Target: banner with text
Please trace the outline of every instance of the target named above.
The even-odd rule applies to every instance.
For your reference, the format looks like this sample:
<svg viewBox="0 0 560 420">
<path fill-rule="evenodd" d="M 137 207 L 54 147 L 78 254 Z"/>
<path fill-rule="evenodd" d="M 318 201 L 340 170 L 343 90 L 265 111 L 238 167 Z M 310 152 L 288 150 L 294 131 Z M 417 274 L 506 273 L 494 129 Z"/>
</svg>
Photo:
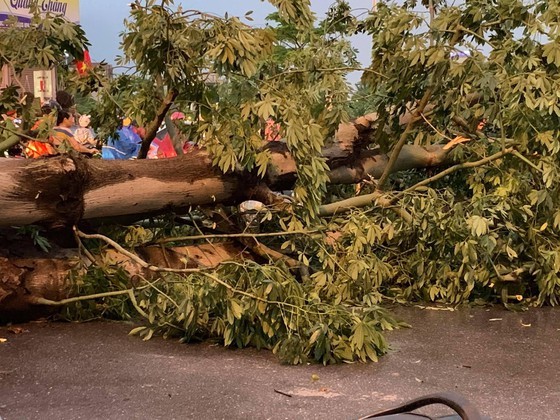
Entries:
<svg viewBox="0 0 560 420">
<path fill-rule="evenodd" d="M 17 17 L 20 22 L 24 24 L 30 23 L 32 15 L 30 9 L 33 5 L 37 5 L 42 14 L 51 13 L 65 17 L 68 20 L 78 24 L 80 19 L 79 0 L 0 0 L 0 22 L 6 20 L 8 17 L 13 16 Z"/>
</svg>

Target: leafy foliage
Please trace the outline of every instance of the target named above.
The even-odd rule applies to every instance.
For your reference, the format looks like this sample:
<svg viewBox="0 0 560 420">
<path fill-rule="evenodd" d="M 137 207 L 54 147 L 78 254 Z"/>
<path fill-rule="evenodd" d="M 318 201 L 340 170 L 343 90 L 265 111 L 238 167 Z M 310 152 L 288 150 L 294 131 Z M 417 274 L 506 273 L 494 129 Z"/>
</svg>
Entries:
<svg viewBox="0 0 560 420">
<path fill-rule="evenodd" d="M 23 237 L 27 236 L 32 240 L 33 244 L 44 252 L 49 252 L 52 246 L 47 238 L 42 235 L 44 229 L 38 226 L 33 225 L 18 227 L 17 236 Z"/>
<path fill-rule="evenodd" d="M 90 317 L 92 312 L 125 319 L 136 311 L 146 318 L 146 324 L 133 331 L 148 339 L 155 333 L 189 340 L 213 337 L 228 345 L 270 348 L 290 363 L 374 360 L 388 348 L 380 332 L 400 325 L 378 307 L 385 301 L 427 301 L 448 304 L 501 301 L 510 307 L 559 303 L 560 290 L 559 91 L 560 42 L 558 37 L 559 1 L 469 0 L 462 3 L 433 1 L 437 14 L 428 20 L 415 0 L 397 4 L 381 2 L 363 21 L 353 16 L 345 2 L 338 2 L 317 28 L 308 1 L 274 0 L 276 26 L 256 30 L 236 17 L 220 17 L 173 7 L 172 0 L 137 2 L 123 33 L 121 65 L 131 65 L 131 72 L 108 82 L 94 73 L 74 81 L 79 92 L 99 91 L 94 120 L 104 134 L 115 129 L 119 116 L 129 115 L 146 124 L 155 121 L 171 91 L 173 106 L 193 105 L 196 116 L 187 130 L 189 138 L 212 153 L 213 163 L 225 173 L 247 171 L 262 179 L 270 164 L 260 132 L 269 117 L 282 126 L 282 138 L 296 162 L 298 176 L 291 207 L 267 213 L 259 225 L 264 232 L 280 232 L 276 238 L 261 241 L 270 248 L 282 251 L 310 273 L 299 273 L 279 259 L 266 263 L 228 262 L 215 269 L 189 273 L 166 273 L 133 282 L 113 261 L 102 261 L 79 280 L 80 292 L 126 291 L 131 293 L 79 305 L 72 309 Z M 458 166 L 439 174 L 433 169 L 394 173 L 384 191 L 373 181 L 365 185 L 361 193 L 377 191 L 390 205 L 372 199 L 366 208 L 352 210 L 349 214 L 319 218 L 320 205 L 329 198 L 347 198 L 356 194 L 354 189 L 328 185 L 329 169 L 321 151 L 341 121 L 366 111 L 378 113 L 375 146 L 388 153 L 403 142 L 428 147 L 462 136 L 470 140 L 450 156 Z M 373 39 L 372 59 L 351 105 L 345 75 L 357 65 L 347 36 L 357 31 L 368 33 Z M 86 44 L 79 32 L 69 33 L 70 25 L 53 39 L 38 32 L 36 57 L 24 57 L 15 49 L 9 62 L 24 63 L 59 57 L 64 43 Z M 165 234 L 179 235 L 179 231 L 130 227 L 113 237 L 133 250 Z M 9 50 L 19 35 L 11 32 L 0 41 Z M 205 229 L 215 228 L 212 219 L 201 212 Z M 1 102 L 10 107 L 15 102 L 6 90 Z M 208 84 L 208 73 L 215 75 L 217 83 Z M 428 104 L 420 114 L 417 104 Z"/>
<path fill-rule="evenodd" d="M 167 273 L 152 279 L 143 279 L 133 286 L 134 300 L 116 297 L 97 302 L 90 300 L 67 307 L 64 313 L 73 319 L 89 319 L 100 314 L 106 317 L 129 319 L 134 307 L 145 319 L 146 325 L 133 329 L 130 334 L 138 334 L 148 341 L 154 334 L 170 337 L 179 337 L 183 342 L 217 338 L 227 346 L 245 347 L 249 346 L 270 349 L 285 362 L 296 364 L 312 361 L 327 363 L 375 360 L 389 348 L 381 332 L 403 326 L 377 305 L 371 304 L 352 307 L 320 299 L 313 283 L 299 283 L 283 265 L 260 265 L 253 262 L 237 263 L 230 261 L 212 273 L 204 271 L 187 275 Z M 87 274 L 79 277 L 75 283 L 80 294 L 92 294 L 100 290 L 107 291 L 128 289 L 131 285 L 125 272 L 113 262 L 104 259 L 104 264 L 90 267 Z"/>
<path fill-rule="evenodd" d="M 44 19 L 40 15 L 37 4 L 31 7 L 33 16 L 29 25 L 24 28 L 20 27 L 16 18 L 10 18 L 2 24 L 0 42 L 0 67 L 6 66 L 7 70 L 14 75 L 15 84 L 1 92 L 0 101 L 0 112 L 3 113 L 10 110 L 17 111 L 19 115 L 27 115 L 28 108 L 33 101 L 32 93 L 16 91 L 24 87 L 17 76 L 26 68 L 50 68 L 67 62 L 68 58 L 83 58 L 83 52 L 89 44 L 81 27 L 67 21 L 60 17 L 50 16 Z M 0 142 L 10 135 L 7 131 L 0 130 Z"/>
</svg>

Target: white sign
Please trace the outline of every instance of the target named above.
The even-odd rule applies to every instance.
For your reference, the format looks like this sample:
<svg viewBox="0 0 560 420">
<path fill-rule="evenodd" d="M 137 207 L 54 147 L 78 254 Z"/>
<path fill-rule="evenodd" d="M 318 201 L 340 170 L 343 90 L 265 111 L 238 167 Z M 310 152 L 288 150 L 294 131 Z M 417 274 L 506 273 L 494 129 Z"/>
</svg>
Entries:
<svg viewBox="0 0 560 420">
<path fill-rule="evenodd" d="M 53 98 L 53 71 L 49 70 L 41 70 L 39 71 L 33 71 L 34 87 L 34 96 L 43 100 L 47 98 Z"/>
</svg>

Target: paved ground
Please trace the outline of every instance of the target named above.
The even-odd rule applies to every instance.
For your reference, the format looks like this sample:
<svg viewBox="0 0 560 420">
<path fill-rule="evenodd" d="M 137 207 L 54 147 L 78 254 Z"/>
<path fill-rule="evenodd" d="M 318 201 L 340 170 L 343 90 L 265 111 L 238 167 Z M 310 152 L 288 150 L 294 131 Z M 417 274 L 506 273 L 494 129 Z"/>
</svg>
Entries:
<svg viewBox="0 0 560 420">
<path fill-rule="evenodd" d="M 514 313 L 495 308 L 490 311 L 483 309 L 469 309 L 453 312 L 418 309 L 400 309 L 399 314 L 414 327 L 388 335 L 394 350 L 377 364 L 357 364 L 325 367 L 314 365 L 296 367 L 281 365 L 270 352 L 250 350 L 229 350 L 207 344 L 187 345 L 156 339 L 146 343 L 127 335 L 130 324 L 97 322 L 84 324 L 36 323 L 21 325 L 27 332 L 15 334 L 0 326 L 0 337 L 9 340 L 0 344 L 0 415 L 4 420 L 39 419 L 352 419 L 418 396 L 442 390 L 454 390 L 472 400 L 481 410 L 494 419 L 560 419 L 560 309 L 545 308 L 524 313 Z M 320 377 L 315 383 L 310 379 L 313 373 Z M 280 394 L 274 390 L 289 393 L 291 397 Z"/>
</svg>

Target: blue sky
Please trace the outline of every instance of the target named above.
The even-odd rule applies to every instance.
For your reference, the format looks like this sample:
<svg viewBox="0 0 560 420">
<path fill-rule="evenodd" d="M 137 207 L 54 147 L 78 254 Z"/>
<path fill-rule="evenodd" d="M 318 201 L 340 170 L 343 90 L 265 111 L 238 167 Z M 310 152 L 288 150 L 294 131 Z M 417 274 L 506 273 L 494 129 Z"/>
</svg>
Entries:
<svg viewBox="0 0 560 420">
<path fill-rule="evenodd" d="M 119 35 L 123 28 L 123 20 L 128 16 L 129 4 L 132 0 L 80 0 L 80 6 L 81 22 L 92 45 L 90 51 L 93 60 L 113 63 L 115 58 L 119 53 L 119 45 L 120 39 Z M 184 8 L 194 9 L 221 15 L 225 14 L 243 16 L 249 9 L 253 11 L 253 25 L 264 25 L 266 16 L 275 10 L 268 2 L 259 0 L 245 0 L 241 1 L 229 0 L 176 0 L 175 5 L 182 4 Z M 352 41 L 355 48 L 359 50 L 359 59 L 363 65 L 367 65 L 369 61 L 371 44 L 368 37 L 363 35 L 353 37 Z M 349 0 L 351 7 L 355 9 L 355 13 L 367 13 L 367 9 L 372 7 L 373 0 Z M 319 17 L 323 16 L 326 11 L 332 3 L 330 0 L 311 0 L 312 7 Z M 354 82 L 359 78 L 359 74 L 353 74 L 349 79 Z"/>
</svg>

